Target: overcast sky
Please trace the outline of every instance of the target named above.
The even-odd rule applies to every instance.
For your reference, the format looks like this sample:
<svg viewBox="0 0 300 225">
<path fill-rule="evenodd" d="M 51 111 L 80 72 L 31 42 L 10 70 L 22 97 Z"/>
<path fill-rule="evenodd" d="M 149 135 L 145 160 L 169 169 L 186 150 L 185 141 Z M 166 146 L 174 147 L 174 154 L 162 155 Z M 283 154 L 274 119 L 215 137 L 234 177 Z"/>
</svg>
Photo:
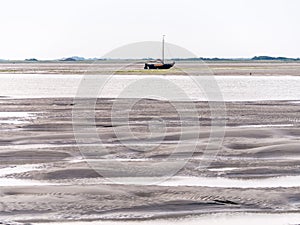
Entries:
<svg viewBox="0 0 300 225">
<path fill-rule="evenodd" d="M 257 55 L 265 55 L 295 57 L 300 57 L 300 31 L 299 27 L 300 17 L 300 0 L 294 0 L 152 0 L 146 1 L 140 0 L 1 0 L 0 5 L 0 59 L 21 59 L 34 57 L 41 59 L 52 59 L 76 55 L 87 57 L 100 57 L 115 48 L 129 43 L 143 41 L 160 41 L 162 34 L 167 34 L 167 41 L 188 49 L 200 57 L 251 57 Z"/>
</svg>

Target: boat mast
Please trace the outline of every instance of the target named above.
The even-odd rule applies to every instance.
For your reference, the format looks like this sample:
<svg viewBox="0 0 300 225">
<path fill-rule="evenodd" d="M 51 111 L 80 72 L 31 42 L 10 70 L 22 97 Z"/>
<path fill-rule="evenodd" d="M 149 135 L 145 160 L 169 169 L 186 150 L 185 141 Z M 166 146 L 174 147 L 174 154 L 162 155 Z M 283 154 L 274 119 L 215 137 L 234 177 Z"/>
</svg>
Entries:
<svg viewBox="0 0 300 225">
<path fill-rule="evenodd" d="M 163 35 L 162 48 L 162 61 L 164 64 L 165 56 L 165 35 Z"/>
</svg>

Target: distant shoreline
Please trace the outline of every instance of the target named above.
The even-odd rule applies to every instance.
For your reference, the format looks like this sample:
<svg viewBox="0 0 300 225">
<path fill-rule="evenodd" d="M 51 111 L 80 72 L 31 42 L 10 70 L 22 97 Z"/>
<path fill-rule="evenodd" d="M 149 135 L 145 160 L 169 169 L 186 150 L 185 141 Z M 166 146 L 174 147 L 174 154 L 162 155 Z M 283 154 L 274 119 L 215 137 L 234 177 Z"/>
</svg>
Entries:
<svg viewBox="0 0 300 225">
<path fill-rule="evenodd" d="M 84 62 L 105 61 L 109 62 L 136 61 L 141 61 L 156 60 L 153 58 L 149 58 L 133 59 L 129 58 L 123 59 L 99 58 L 87 58 L 75 56 L 71 56 L 73 57 L 70 57 L 59 59 L 39 60 L 41 59 L 31 58 L 22 60 L 0 59 L 0 63 L 14 63 L 23 62 L 21 63 L 28 62 L 32 63 L 41 62 Z M 251 58 L 221 58 L 217 57 L 209 58 L 205 57 L 185 58 L 171 58 L 168 60 L 175 61 L 208 61 L 217 62 L 221 61 L 230 62 L 248 62 L 255 61 L 253 62 L 262 61 L 271 61 L 290 62 L 299 61 L 300 63 L 300 58 L 279 57 L 265 56 L 255 56 Z"/>
<path fill-rule="evenodd" d="M 104 61 L 39 61 L 35 62 L 31 61 L 20 61 L 0 62 L 0 74 L 48 74 L 71 75 L 82 75 L 95 74 L 99 75 L 103 74 L 134 75 L 194 75 L 201 76 L 205 75 L 224 76 L 300 76 L 300 61 L 260 60 L 251 60 L 247 61 L 243 60 L 227 61 L 184 61 L 186 60 L 176 61 L 175 67 L 169 70 L 144 70 L 144 60 L 108 60 Z"/>
</svg>

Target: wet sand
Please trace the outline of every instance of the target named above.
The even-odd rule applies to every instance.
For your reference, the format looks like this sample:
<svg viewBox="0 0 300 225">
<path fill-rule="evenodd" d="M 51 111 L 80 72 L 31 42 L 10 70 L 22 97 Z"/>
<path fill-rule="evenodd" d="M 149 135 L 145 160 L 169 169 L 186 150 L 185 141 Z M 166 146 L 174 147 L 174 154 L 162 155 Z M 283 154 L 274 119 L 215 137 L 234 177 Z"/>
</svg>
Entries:
<svg viewBox="0 0 300 225">
<path fill-rule="evenodd" d="M 9 74 L 9 73 L 22 74 L 67 74 L 71 75 L 78 74 L 108 74 L 112 73 L 119 74 L 131 74 L 138 75 L 157 74 L 186 75 L 186 73 L 195 73 L 198 75 L 207 75 L 212 73 L 217 76 L 222 75 L 238 76 L 243 75 L 261 76 L 300 76 L 300 61 L 219 61 L 177 61 L 174 69 L 168 70 L 143 70 L 145 61 L 134 61 L 130 60 L 126 61 L 117 61 L 109 60 L 107 61 L 94 61 L 72 62 L 43 61 L 39 62 L 25 62 L 21 61 L 11 62 L 0 62 L 0 73 Z M 183 73 L 182 69 L 186 70 Z"/>
<path fill-rule="evenodd" d="M 208 102 L 195 102 L 201 126 L 197 146 L 185 166 L 175 174 L 174 178 L 164 183 L 142 185 L 138 183 L 129 184 L 117 183 L 113 175 L 122 174 L 125 178 L 127 173 L 117 168 L 109 167 L 112 180 L 108 180 L 92 168 L 83 157 L 76 144 L 72 122 L 72 111 L 74 103 L 72 98 L 20 99 L 5 98 L 0 100 L 1 116 L 0 163 L 0 221 L 15 221 L 24 223 L 74 221 L 151 219 L 158 218 L 168 218 L 217 213 L 300 213 L 300 185 L 280 185 L 276 179 L 281 178 L 283 183 L 292 176 L 300 176 L 300 133 L 299 102 L 283 101 L 241 102 L 226 102 L 226 122 L 225 135 L 222 146 L 216 157 L 209 158 L 205 157 L 212 122 L 221 118 L 211 118 Z M 133 133 L 140 138 L 146 138 L 154 143 L 158 140 L 148 138 L 149 131 L 148 126 L 152 118 L 164 118 L 167 130 L 163 139 L 159 139 L 159 147 L 148 151 L 139 151 L 129 148 L 138 144 L 132 139 L 124 137 L 125 147 L 115 133 L 116 126 L 111 121 L 111 110 L 115 99 L 98 99 L 95 109 L 97 131 L 108 152 L 100 157 L 91 143 L 81 143 L 90 146 L 89 160 L 97 159 L 100 163 L 110 160 L 119 160 L 134 166 L 141 164 L 149 165 L 166 160 L 179 142 L 182 126 L 189 127 L 193 133 L 193 123 L 187 118 L 179 118 L 172 107 L 166 102 L 156 100 L 144 99 L 130 112 L 130 127 Z M 232 185 L 217 185 L 213 182 L 193 183 L 193 178 L 225 179 L 232 180 Z M 179 160 L 188 152 L 192 151 L 188 145 L 174 156 L 174 160 Z M 246 187 L 249 182 L 254 181 L 258 184 L 260 179 L 266 185 Z M 268 188 L 268 179 L 275 179 Z M 139 143 L 141 148 L 147 148 L 146 141 L 144 146 Z M 208 167 L 199 167 L 202 163 Z M 125 106 L 128 99 L 123 99 Z M 221 129 L 216 122 L 216 129 Z M 10 112 L 10 117 L 4 116 Z M 119 123 L 118 128 L 124 126 Z M 239 185 L 234 182 L 238 179 Z"/>
</svg>

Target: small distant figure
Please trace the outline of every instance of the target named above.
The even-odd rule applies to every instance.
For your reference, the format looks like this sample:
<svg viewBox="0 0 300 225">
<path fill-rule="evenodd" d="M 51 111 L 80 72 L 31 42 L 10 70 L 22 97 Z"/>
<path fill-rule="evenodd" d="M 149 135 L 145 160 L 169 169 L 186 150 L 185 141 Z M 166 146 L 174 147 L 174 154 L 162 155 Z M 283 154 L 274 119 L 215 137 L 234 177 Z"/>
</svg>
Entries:
<svg viewBox="0 0 300 225">
<path fill-rule="evenodd" d="M 250 77 L 252 75 L 251 71 L 250 73 Z"/>
</svg>

